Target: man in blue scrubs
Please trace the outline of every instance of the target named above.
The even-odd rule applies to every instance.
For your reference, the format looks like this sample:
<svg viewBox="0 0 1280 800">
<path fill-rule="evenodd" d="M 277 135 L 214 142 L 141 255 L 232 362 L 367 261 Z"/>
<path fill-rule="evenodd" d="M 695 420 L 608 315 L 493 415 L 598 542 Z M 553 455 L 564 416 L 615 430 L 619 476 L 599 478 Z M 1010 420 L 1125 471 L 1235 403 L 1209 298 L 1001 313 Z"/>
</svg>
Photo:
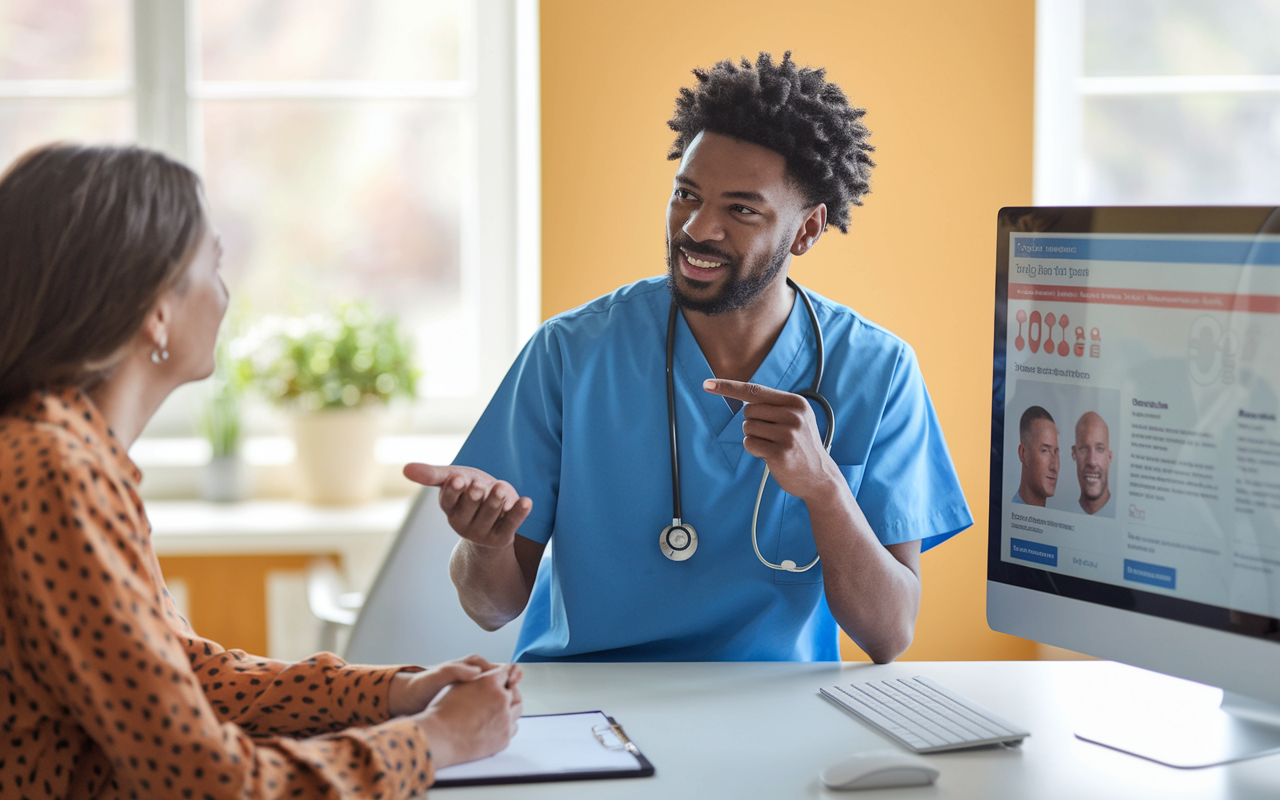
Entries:
<svg viewBox="0 0 1280 800">
<path fill-rule="evenodd" d="M 850 209 L 869 190 L 870 150 L 862 115 L 822 73 L 762 54 L 757 61 L 696 71 L 698 86 L 682 90 L 671 126 L 677 135 L 669 157 L 680 160 L 667 210 L 668 275 L 635 283 L 547 321 L 526 345 L 451 467 L 410 464 L 405 474 L 423 484 L 441 486 L 440 501 L 459 537 L 449 568 L 464 608 L 482 627 L 496 630 L 527 608 L 516 660 L 838 660 L 837 623 L 878 663 L 895 659 L 911 642 L 920 599 L 919 553 L 973 524 L 913 352 L 902 340 L 840 304 L 810 293 L 825 339 L 825 373 L 819 389 L 834 406 L 836 424 L 829 454 L 822 445 L 827 419 L 797 393 L 813 381 L 818 344 L 803 303 L 785 281 L 791 260 L 812 248 L 830 223 L 846 233 Z M 683 522 L 696 528 L 698 547 L 688 560 L 669 560 L 658 541 L 674 515 L 666 371 L 667 322 L 673 301 L 678 308 L 674 338 L 673 378 Z M 772 473 L 760 504 L 756 536 L 761 557 L 775 564 L 818 565 L 800 573 L 767 567 L 752 547 L 752 514 L 765 464 Z"/>
</svg>

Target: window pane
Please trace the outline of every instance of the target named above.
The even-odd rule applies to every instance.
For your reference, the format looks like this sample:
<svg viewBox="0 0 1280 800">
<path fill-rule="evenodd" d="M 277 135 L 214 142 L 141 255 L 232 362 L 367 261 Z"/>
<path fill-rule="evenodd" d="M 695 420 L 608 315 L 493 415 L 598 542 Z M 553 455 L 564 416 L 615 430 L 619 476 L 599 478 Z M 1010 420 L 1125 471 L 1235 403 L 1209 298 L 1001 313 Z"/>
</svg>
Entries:
<svg viewBox="0 0 1280 800">
<path fill-rule="evenodd" d="M 1237 94 L 1130 97 L 1086 97 L 1084 107 L 1084 160 L 1082 196 L 1090 203 L 1217 204 L 1280 204 L 1280 97 L 1272 94 Z"/>
<path fill-rule="evenodd" d="M 124 99 L 63 100 L 64 99 L 12 100 L 0 102 L 0 162 L 6 165 L 23 152 L 34 146 L 56 140 L 65 140 L 88 143 L 123 142 L 133 137 L 132 103 Z"/>
<path fill-rule="evenodd" d="M 92 80 L 123 80 L 129 76 L 130 28 L 130 0 L 3 0 L 0 4 L 0 80 L 61 79 Z"/>
<path fill-rule="evenodd" d="M 200 4 L 203 80 L 447 80 L 460 78 L 461 22 L 470 4 L 462 0 L 206 0 Z"/>
<path fill-rule="evenodd" d="M 475 391 L 474 352 L 462 363 L 446 362 L 438 339 L 428 348 L 428 337 L 452 332 L 464 354 L 475 344 L 474 320 L 463 320 L 460 260 L 463 181 L 473 171 L 462 162 L 464 116 L 454 105 L 413 102 L 208 101 L 203 104 L 206 155 L 205 173 L 214 221 L 223 233 L 228 281 L 254 318 L 262 313 L 306 314 L 335 299 L 367 299 L 399 316 L 422 340 L 417 354 L 429 376 L 426 387 L 453 387 L 447 393 Z"/>
<path fill-rule="evenodd" d="M 1084 70 L 1087 76 L 1127 75 L 1240 74 L 1280 74 L 1280 0 L 1086 0 Z"/>
</svg>

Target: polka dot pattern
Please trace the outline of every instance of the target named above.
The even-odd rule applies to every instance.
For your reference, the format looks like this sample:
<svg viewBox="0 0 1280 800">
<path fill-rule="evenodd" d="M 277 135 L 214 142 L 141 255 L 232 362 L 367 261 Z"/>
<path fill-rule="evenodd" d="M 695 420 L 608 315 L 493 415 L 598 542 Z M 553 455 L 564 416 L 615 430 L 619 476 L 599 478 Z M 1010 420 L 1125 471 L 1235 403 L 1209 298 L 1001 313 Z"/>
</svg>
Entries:
<svg viewBox="0 0 1280 800">
<path fill-rule="evenodd" d="M 75 389 L 36 394 L 0 417 L 0 798 L 176 798 L 199 800 L 290 797 L 401 798 L 424 792 L 434 777 L 428 745 L 415 722 L 388 718 L 387 699 L 391 676 L 409 667 L 352 667 L 328 652 L 293 664 L 252 656 L 200 638 L 179 613 L 164 584 L 150 541 L 150 527 L 136 488 L 142 477 L 87 396 Z"/>
</svg>

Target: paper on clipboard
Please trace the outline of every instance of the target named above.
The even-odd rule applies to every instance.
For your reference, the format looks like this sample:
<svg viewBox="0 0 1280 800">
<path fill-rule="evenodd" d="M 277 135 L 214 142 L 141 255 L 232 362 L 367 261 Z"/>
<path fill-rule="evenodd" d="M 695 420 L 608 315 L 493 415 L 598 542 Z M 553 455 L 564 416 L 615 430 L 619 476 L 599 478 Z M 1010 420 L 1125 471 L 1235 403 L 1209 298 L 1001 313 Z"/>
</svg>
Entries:
<svg viewBox="0 0 1280 800">
<path fill-rule="evenodd" d="M 596 728 L 610 728 L 611 720 L 601 711 L 524 717 L 520 720 L 518 731 L 507 748 L 493 756 L 475 761 L 441 768 L 436 771 L 436 786 L 465 781 L 503 782 L 525 780 L 568 779 L 573 776 L 609 777 L 606 773 L 652 774 L 649 763 L 624 749 L 612 749 L 604 745 L 595 733 Z"/>
</svg>

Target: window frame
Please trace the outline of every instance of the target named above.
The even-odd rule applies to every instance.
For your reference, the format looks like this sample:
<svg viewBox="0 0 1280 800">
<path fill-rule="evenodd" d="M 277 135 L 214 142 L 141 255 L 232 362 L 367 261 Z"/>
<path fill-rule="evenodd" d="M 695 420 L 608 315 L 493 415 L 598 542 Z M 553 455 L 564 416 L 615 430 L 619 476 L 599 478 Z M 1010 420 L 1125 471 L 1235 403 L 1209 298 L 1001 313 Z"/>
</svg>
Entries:
<svg viewBox="0 0 1280 800">
<path fill-rule="evenodd" d="M 201 101 L 213 99 L 332 99 L 336 100 L 401 99 L 465 104 L 467 158 L 476 180 L 466 186 L 460 232 L 461 302 L 475 313 L 480 365 L 477 392 L 465 397 L 433 398 L 413 409 L 413 433 L 457 435 L 473 425 L 520 348 L 540 323 L 540 154 L 538 0 L 473 0 L 463 51 L 461 77 L 455 81 L 203 81 L 200 74 L 199 0 L 133 0 L 133 81 L 123 92 L 134 94 L 137 143 L 166 152 L 203 172 Z M 189 435 L 186 409 L 160 417 L 151 438 Z"/>
<path fill-rule="evenodd" d="M 123 79 L 0 80 L 0 102 L 39 99 L 118 99 L 133 102 L 134 142 L 168 153 L 202 171 L 201 100 L 251 94 L 256 97 L 432 98 L 453 103 L 468 92 L 475 100 L 470 122 L 476 181 L 464 206 L 462 240 L 463 301 L 477 304 L 480 363 L 478 392 L 466 398 L 435 398 L 414 408 L 410 432 L 379 437 L 379 461 L 388 465 L 412 458 L 449 461 L 521 348 L 541 322 L 541 193 L 539 0 L 475 0 L 470 22 L 475 46 L 464 57 L 463 88 L 443 82 L 334 81 L 306 88 L 276 83 L 250 85 L 199 81 L 199 0 L 132 0 L 129 6 L 130 63 Z M 210 456 L 210 447 L 193 429 L 198 391 L 186 391 L 161 422 L 145 432 L 130 452 L 140 467 L 153 468 L 147 487 L 148 497 L 190 498 L 196 496 L 200 469 Z M 286 485 L 293 449 L 287 437 L 271 434 L 248 437 L 241 455 L 267 483 L 264 494 L 274 496 Z"/>
<path fill-rule="evenodd" d="M 1104 96 L 1144 96 L 1178 94 L 1211 94 L 1280 93 L 1280 75 L 1210 75 L 1206 74 L 1090 77 L 1084 74 L 1085 0 L 1036 0 L 1035 61 L 1033 201 L 1036 205 L 1088 205 L 1093 199 L 1085 196 L 1077 177 L 1084 164 L 1083 133 L 1083 107 L 1086 98 Z"/>
</svg>

